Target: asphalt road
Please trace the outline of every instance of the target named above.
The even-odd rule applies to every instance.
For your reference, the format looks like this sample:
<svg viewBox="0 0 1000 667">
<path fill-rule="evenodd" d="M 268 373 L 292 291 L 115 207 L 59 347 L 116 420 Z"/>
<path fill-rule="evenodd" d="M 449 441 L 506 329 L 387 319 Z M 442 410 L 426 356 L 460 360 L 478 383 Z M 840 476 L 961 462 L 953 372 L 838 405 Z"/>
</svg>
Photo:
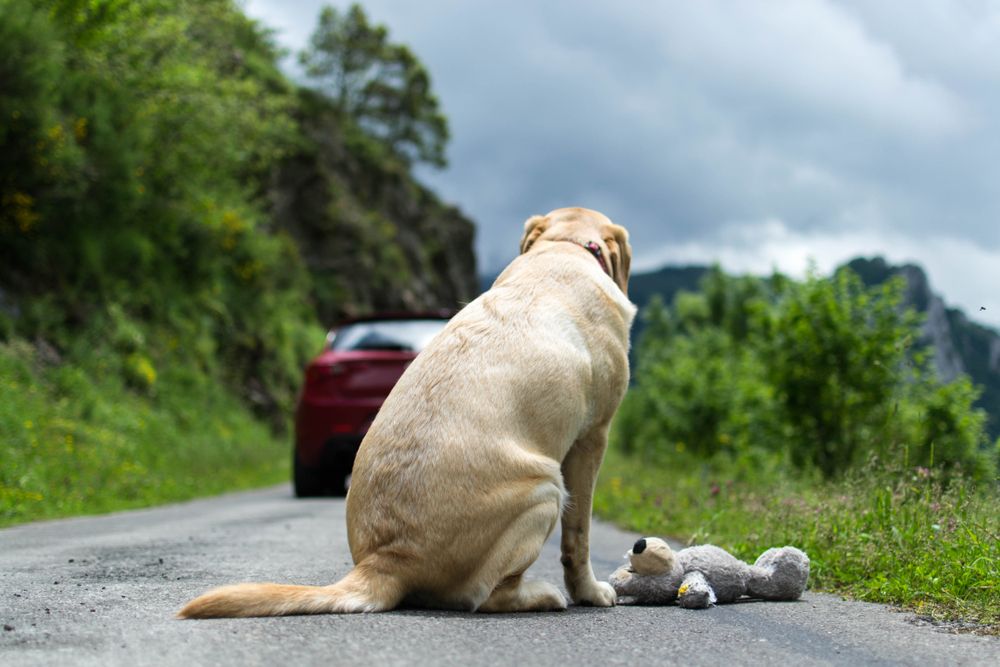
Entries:
<svg viewBox="0 0 1000 667">
<path fill-rule="evenodd" d="M 250 581 L 326 584 L 350 569 L 342 500 L 295 500 L 286 486 L 147 510 L 27 525 L 0 531 L 0 666 L 27 665 L 358 665 L 630 665 L 685 664 L 1000 665 L 1000 638 L 950 634 L 914 623 L 912 617 L 879 605 L 843 601 L 836 597 L 810 593 L 795 603 L 746 602 L 699 611 L 668 607 L 571 608 L 564 613 L 494 615 L 406 610 L 370 615 L 179 621 L 172 616 L 186 600 L 217 584 Z M 593 559 L 598 578 L 607 578 L 637 536 L 600 523 L 594 530 Z M 529 574 L 562 583 L 555 535 Z"/>
</svg>

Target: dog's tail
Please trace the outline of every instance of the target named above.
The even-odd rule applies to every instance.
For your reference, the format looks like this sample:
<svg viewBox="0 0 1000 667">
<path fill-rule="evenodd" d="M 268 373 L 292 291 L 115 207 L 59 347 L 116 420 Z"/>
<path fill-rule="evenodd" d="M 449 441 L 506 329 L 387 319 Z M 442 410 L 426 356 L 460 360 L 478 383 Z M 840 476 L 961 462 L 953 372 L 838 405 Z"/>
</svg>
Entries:
<svg viewBox="0 0 1000 667">
<path fill-rule="evenodd" d="M 178 612 L 178 618 L 211 618 L 272 616 L 335 613 L 356 613 L 385 611 L 396 607 L 405 595 L 404 587 L 398 579 L 388 574 L 370 575 L 371 570 L 356 567 L 337 583 L 327 586 L 310 586 L 244 583 L 217 588 L 194 599 Z"/>
</svg>

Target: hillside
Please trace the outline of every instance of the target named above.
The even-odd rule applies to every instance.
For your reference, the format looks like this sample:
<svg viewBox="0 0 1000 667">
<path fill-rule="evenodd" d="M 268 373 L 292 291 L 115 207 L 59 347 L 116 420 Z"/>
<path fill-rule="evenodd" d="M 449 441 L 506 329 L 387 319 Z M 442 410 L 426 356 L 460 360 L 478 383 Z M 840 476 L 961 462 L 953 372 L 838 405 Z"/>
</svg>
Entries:
<svg viewBox="0 0 1000 667">
<path fill-rule="evenodd" d="M 456 308 L 476 294 L 473 223 L 414 179 L 413 164 L 425 158 L 441 166 L 446 129 L 443 115 L 435 113 L 435 153 L 410 151 L 422 128 L 407 114 L 413 101 L 395 80 L 379 82 L 381 126 L 406 129 L 405 135 L 384 135 L 326 94 L 291 82 L 278 67 L 279 52 L 266 28 L 247 18 L 234 1 L 0 0 L 0 491 L 0 523 L 144 504 L 287 479 L 287 428 L 305 362 L 321 348 L 326 328 L 340 317 L 384 309 Z M 419 79 L 419 103 L 434 106 L 428 75 L 405 46 L 384 43 L 370 58 L 403 58 L 407 83 Z"/>
<path fill-rule="evenodd" d="M 940 296 L 934 293 L 926 273 L 917 265 L 892 266 L 880 257 L 870 259 L 856 258 L 843 266 L 852 269 L 867 286 L 878 285 L 897 275 L 905 280 L 904 302 L 924 316 L 924 342 L 933 349 L 935 367 L 941 379 L 948 381 L 963 373 L 983 390 L 975 405 L 988 413 L 987 429 L 993 439 L 1000 437 L 1000 334 L 989 328 L 971 321 L 961 310 L 948 307 Z M 665 267 L 656 271 L 632 275 L 630 282 L 630 298 L 643 309 L 654 295 L 659 295 L 665 304 L 670 304 L 679 290 L 696 290 L 702 277 L 709 271 L 709 267 L 689 266 L 685 267 Z M 641 316 L 633 329 L 633 340 L 637 340 L 643 329 Z"/>
<path fill-rule="evenodd" d="M 59 352 L 74 334 L 119 318 L 145 330 L 153 328 L 211 368 L 254 405 L 270 413 L 287 410 L 302 359 L 314 349 L 307 329 L 380 308 L 452 308 L 473 297 L 476 289 L 472 222 L 417 182 L 411 174 L 413 158 L 395 144 L 387 144 L 326 95 L 294 84 L 277 69 L 278 51 L 266 29 L 247 18 L 232 0 L 167 3 L 150 0 L 137 3 L 0 0 L 4 21 L 0 49 L 4 64 L 0 110 L 7 121 L 0 128 L 0 335 L 39 339 Z M 124 345 L 150 363 L 151 355 Z"/>
<path fill-rule="evenodd" d="M 411 309 L 454 308 L 477 296 L 473 223 L 456 208 L 443 204 L 436 195 L 413 179 L 406 165 L 388 154 L 318 94 L 305 88 L 298 93 L 297 121 L 304 141 L 276 166 L 268 194 L 273 221 L 293 237 L 312 278 L 312 295 L 319 321 L 329 324 L 341 317 L 383 309 Z"/>
</svg>

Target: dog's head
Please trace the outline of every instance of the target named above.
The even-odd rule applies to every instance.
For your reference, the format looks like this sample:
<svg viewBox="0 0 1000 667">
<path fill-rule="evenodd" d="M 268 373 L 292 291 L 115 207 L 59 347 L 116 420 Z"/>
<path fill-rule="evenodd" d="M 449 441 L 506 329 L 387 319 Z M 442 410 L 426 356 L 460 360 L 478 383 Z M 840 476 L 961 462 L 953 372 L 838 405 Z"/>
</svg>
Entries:
<svg viewBox="0 0 1000 667">
<path fill-rule="evenodd" d="M 585 248 L 594 243 L 607 262 L 608 270 L 612 278 L 622 291 L 627 294 L 627 287 L 630 270 L 631 250 L 628 240 L 628 233 L 625 228 L 615 224 L 608 218 L 599 212 L 583 208 L 561 208 L 553 211 L 544 216 L 536 215 L 526 221 L 520 247 L 521 254 L 527 253 L 539 241 L 566 241 L 573 242 Z"/>
</svg>

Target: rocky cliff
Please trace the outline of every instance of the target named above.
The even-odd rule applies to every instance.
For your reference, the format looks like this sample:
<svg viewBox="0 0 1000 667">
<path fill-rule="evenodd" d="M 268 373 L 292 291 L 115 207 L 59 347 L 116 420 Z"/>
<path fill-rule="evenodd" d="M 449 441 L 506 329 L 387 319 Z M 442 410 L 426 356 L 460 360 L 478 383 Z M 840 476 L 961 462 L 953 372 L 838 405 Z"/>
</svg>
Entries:
<svg viewBox="0 0 1000 667">
<path fill-rule="evenodd" d="M 413 178 L 409 168 L 372 141 L 349 120 L 336 112 L 321 96 L 302 90 L 298 123 L 308 142 L 282 162 L 274 177 L 270 193 L 274 222 L 294 238 L 313 278 L 312 299 L 322 322 L 330 324 L 341 318 L 379 310 L 419 310 L 457 308 L 478 294 L 473 244 L 474 224 L 454 207 L 445 204 Z"/>
</svg>

